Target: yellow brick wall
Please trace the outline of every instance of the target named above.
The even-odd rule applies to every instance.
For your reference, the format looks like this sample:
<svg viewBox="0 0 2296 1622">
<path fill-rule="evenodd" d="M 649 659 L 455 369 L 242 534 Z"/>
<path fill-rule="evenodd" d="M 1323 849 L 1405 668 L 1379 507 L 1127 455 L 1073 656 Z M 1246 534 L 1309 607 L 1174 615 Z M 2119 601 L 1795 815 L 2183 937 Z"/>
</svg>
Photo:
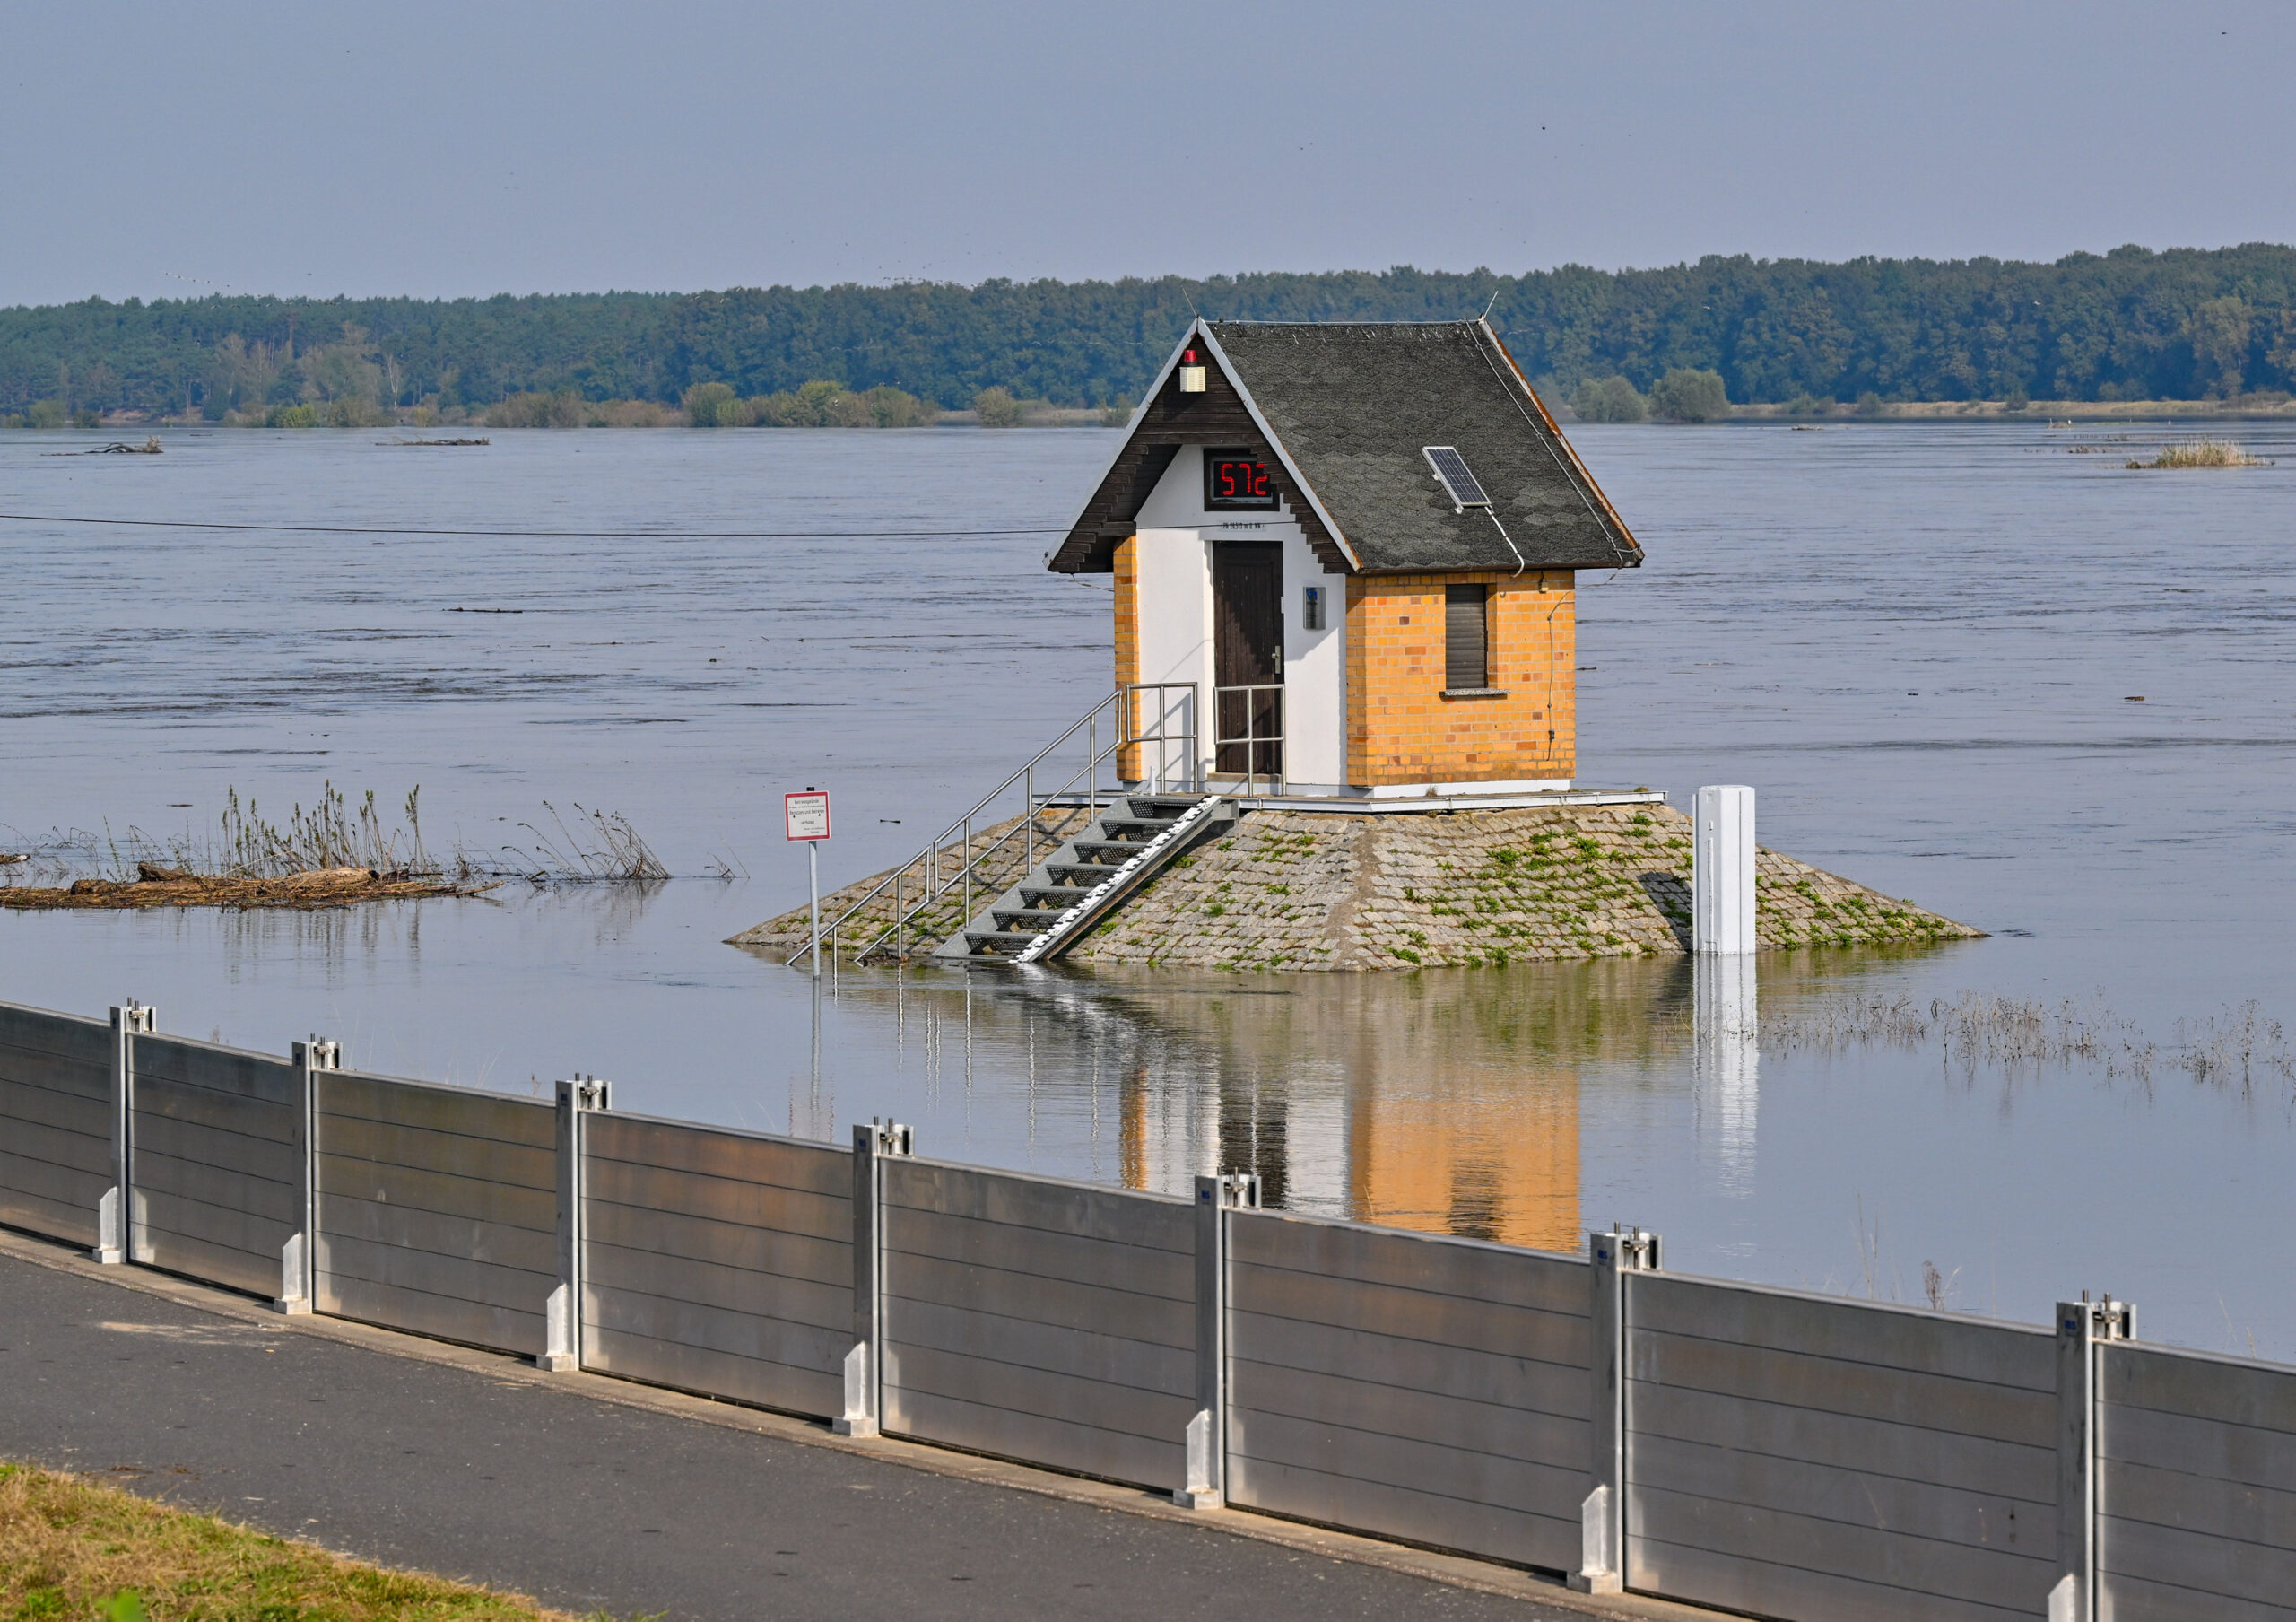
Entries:
<svg viewBox="0 0 2296 1622">
<path fill-rule="evenodd" d="M 1115 553 L 1113 574 L 1114 623 L 1114 675 L 1118 690 L 1139 681 L 1138 540 L 1135 536 L 1120 540 Z M 1134 746 L 1118 751 L 1118 773 L 1124 782 L 1138 782 L 1143 773 L 1140 748 Z M 1133 730 L 1139 730 L 1153 718 L 1128 718 Z"/>
<path fill-rule="evenodd" d="M 1575 574 L 1568 570 L 1544 572 L 1352 577 L 1347 581 L 1347 769 L 1349 783 L 1361 787 L 1422 782 L 1568 778 L 1575 775 Z M 1482 582 L 1489 586 L 1488 680 L 1506 696 L 1445 699 L 1446 585 Z"/>
</svg>

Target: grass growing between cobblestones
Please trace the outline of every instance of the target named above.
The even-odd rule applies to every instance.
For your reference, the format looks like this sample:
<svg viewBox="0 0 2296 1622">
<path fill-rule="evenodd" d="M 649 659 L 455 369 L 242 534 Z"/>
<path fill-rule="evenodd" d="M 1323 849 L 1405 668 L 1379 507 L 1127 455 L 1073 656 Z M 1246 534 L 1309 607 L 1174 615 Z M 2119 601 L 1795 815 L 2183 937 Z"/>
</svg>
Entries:
<svg viewBox="0 0 2296 1622">
<path fill-rule="evenodd" d="M 1175 859 L 1073 952 L 1073 962 L 1268 972 L 1502 968 L 1514 962 L 1682 955 L 1691 946 L 1691 819 L 1678 809 L 1655 803 L 1384 815 L 1256 809 L 1227 833 Z M 1773 949 L 1921 944 L 1971 937 L 1979 931 L 1765 848 L 1757 859 L 1757 931 L 1761 946 Z M 1018 818 L 976 833 L 978 907 L 1025 871 Z M 735 937 L 735 944 L 786 955 L 804 945 L 807 915 L 799 908 Z M 952 890 L 909 924 L 912 954 L 963 925 L 961 898 Z M 891 923 L 894 891 L 888 889 L 848 926 L 843 949 L 855 950 Z M 822 899 L 825 921 L 861 898 L 883 874 Z M 958 871 L 961 850 L 952 844 L 941 859 L 941 873 Z M 922 886 L 924 868 L 912 863 L 907 885 Z M 1048 825 L 1040 837 L 1054 842 L 1066 828 Z"/>
<path fill-rule="evenodd" d="M 1256 812 L 1184 868 L 1176 864 L 1074 954 L 1079 962 L 1261 971 L 1505 967 L 1512 962 L 1675 955 L 1688 950 L 1691 925 L 1691 822 L 1680 810 L 1656 804 L 1402 815 Z M 1977 931 L 1766 849 L 1757 859 L 1757 932 L 1764 948 L 1917 944 L 1970 936 Z"/>
<path fill-rule="evenodd" d="M 118 1488 L 36 1468 L 0 1462 L 0 1618 L 9 1622 L 557 1622 L 565 1617 L 525 1597 L 361 1564 L 307 1544 L 289 1542 L 209 1516 L 149 1502 Z"/>
</svg>

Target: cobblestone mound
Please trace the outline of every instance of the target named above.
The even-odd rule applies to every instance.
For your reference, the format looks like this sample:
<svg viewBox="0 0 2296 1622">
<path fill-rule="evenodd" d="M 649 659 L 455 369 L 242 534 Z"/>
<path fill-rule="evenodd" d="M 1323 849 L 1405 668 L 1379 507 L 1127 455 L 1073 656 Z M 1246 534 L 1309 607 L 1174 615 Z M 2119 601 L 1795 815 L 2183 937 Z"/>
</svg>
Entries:
<svg viewBox="0 0 2296 1622">
<path fill-rule="evenodd" d="M 1690 948 L 1691 817 L 1671 807 L 1651 804 L 1410 814 L 1252 811 L 1227 835 L 1181 858 L 1070 953 L 1074 961 L 1240 970 L 1367 971 L 1673 954 Z M 1757 859 L 1758 935 L 1763 947 L 1872 945 L 1975 937 L 1982 932 L 1765 849 Z M 734 944 L 787 954 L 804 944 L 807 915 L 801 907 L 734 937 Z M 1013 822 L 975 836 L 1019 873 Z M 890 893 L 866 916 L 841 945 L 853 950 L 891 920 Z M 912 956 L 961 924 L 953 900 L 928 921 Z M 872 877 L 823 898 L 823 916 L 831 919 L 878 881 Z"/>
<path fill-rule="evenodd" d="M 954 887 L 914 919 L 902 937 L 911 957 L 922 956 L 968 922 L 967 902 L 976 910 L 1028 875 L 1031 855 L 1040 859 L 1047 850 L 1079 830 L 1090 817 L 1074 808 L 1048 807 L 1038 814 L 1038 834 L 1033 844 L 1022 835 L 1022 818 L 1014 816 L 978 829 L 970 842 L 975 860 L 974 886 L 969 891 Z M 921 858 L 908 864 L 901 885 L 886 887 L 845 922 L 834 945 L 840 955 L 857 955 L 894 928 L 897 899 L 911 900 L 923 892 L 929 875 Z M 808 945 L 810 924 L 809 906 L 802 905 L 732 937 L 728 943 L 762 953 L 791 954 Z M 824 931 L 894 873 L 887 869 L 821 897 Z M 967 846 L 953 840 L 942 848 L 940 873 L 956 872 Z"/>
<path fill-rule="evenodd" d="M 1070 954 L 1074 960 L 1240 970 L 1358 971 L 1504 964 L 1511 960 L 1565 960 L 1686 952 L 1691 940 L 1691 817 L 1662 804 L 1396 815 L 1254 811 L 1226 837 L 1184 857 Z M 1757 867 L 1757 933 L 1764 948 L 1915 942 L 1979 937 L 1981 932 L 1766 849 Z"/>
</svg>

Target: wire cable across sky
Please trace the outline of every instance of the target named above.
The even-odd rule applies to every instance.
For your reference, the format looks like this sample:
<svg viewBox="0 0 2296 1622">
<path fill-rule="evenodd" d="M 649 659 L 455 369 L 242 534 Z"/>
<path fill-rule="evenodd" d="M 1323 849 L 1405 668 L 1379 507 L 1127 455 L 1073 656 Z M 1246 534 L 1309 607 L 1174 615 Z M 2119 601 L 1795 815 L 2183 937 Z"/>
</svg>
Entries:
<svg viewBox="0 0 2296 1622">
<path fill-rule="evenodd" d="M 978 538 L 1007 536 L 1066 535 L 1067 528 L 1002 528 L 970 529 L 918 529 L 739 531 L 526 529 L 410 528 L 378 525 L 317 525 L 152 519 L 0 512 L 0 520 L 18 522 L 265 533 L 424 536 L 450 538 L 650 539 L 674 540 L 865 538 L 869 539 Z"/>
</svg>

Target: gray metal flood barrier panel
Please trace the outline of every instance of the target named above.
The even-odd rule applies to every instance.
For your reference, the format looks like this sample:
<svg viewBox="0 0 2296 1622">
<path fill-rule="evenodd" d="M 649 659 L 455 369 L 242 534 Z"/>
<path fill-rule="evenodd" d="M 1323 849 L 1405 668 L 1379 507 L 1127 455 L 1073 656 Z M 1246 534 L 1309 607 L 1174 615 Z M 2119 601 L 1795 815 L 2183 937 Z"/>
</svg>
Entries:
<svg viewBox="0 0 2296 1622">
<path fill-rule="evenodd" d="M 270 1297 L 282 1295 L 283 1251 L 300 1226 L 302 1167 L 298 1145 L 298 1071 L 290 1061 L 190 1040 L 147 1033 L 132 1036 L 132 1260 Z"/>
<path fill-rule="evenodd" d="M 2046 1617 L 2058 1556 L 2056 1347 L 2049 1332 L 1756 1286 L 1639 1272 L 1627 1274 L 1628 1409 L 1627 1584 L 1631 1588 L 1757 1614 L 1790 1618 L 1994 1618 Z"/>
<path fill-rule="evenodd" d="M 1241 1210 L 1230 1216 L 1230 1383 L 1228 1496 L 1236 1504 L 1553 1569 L 1578 1565 L 1589 1452 L 1589 1277 L 1582 1261 L 1485 1243 Z"/>
<path fill-rule="evenodd" d="M 578 1284 L 583 1362 L 594 1370 L 809 1415 L 846 1417 L 875 1347 L 886 1431 L 1163 1489 L 1185 1484 L 1189 1423 L 1209 1403 L 1231 1504 L 1551 1569 L 1571 1569 L 1605 1542 L 1593 1452 L 1616 1418 L 1624 1438 L 1623 1575 L 1630 1589 L 1775 1618 L 2039 1618 L 2095 1558 L 2097 1622 L 2296 1618 L 2296 1368 L 2132 1343 L 2088 1325 L 2073 1364 L 2057 1331 L 1627 1268 L 1606 1295 L 1586 1261 L 1466 1240 L 1224 1207 L 1216 1223 L 1187 1200 L 787 1139 L 315 1068 L 289 1060 L 0 1004 L 0 1223 L 89 1245 L 115 1174 L 115 1112 L 127 1107 L 132 1259 L 296 1304 L 300 1278 L 281 1276 L 309 1189 L 317 1310 L 422 1334 L 553 1360 L 544 1307 L 569 1281 Z M 1197 1369 L 1198 1313 L 1226 1301 L 1224 1378 Z M 1625 1390 L 1599 1398 L 1591 1368 L 1623 1335 Z M 1197 1272 L 1196 1243 L 1217 1234 L 1226 1269 Z M 874 1222 L 853 1207 L 857 1180 L 877 1191 Z"/>
<path fill-rule="evenodd" d="M 842 1411 L 842 1361 L 853 1340 L 853 1155 L 821 1144 L 597 1112 L 584 1120 L 582 1361 L 593 1370 L 812 1416 L 832 1417 Z"/>
<path fill-rule="evenodd" d="M 90 1247 L 96 1243 L 100 1202 L 112 1182 L 111 1033 L 106 1022 L 0 1004 L 0 1222 Z"/>
<path fill-rule="evenodd" d="M 2114 1622 L 2248 1622 L 2296 1616 L 2296 1370 L 2115 1341 L 2100 1347 L 2100 1569 L 2103 1616 Z"/>
<path fill-rule="evenodd" d="M 556 1114 L 552 1104 L 341 1071 L 322 1071 L 316 1078 L 317 1310 L 498 1350 L 536 1356 L 544 1347 L 545 1304 L 558 1281 Z"/>
<path fill-rule="evenodd" d="M 1186 1428 L 1196 1409 L 1195 1209 L 1186 1200 L 907 1158 L 883 1161 L 884 1430 L 1161 1489 L 1183 1485 Z"/>
</svg>

